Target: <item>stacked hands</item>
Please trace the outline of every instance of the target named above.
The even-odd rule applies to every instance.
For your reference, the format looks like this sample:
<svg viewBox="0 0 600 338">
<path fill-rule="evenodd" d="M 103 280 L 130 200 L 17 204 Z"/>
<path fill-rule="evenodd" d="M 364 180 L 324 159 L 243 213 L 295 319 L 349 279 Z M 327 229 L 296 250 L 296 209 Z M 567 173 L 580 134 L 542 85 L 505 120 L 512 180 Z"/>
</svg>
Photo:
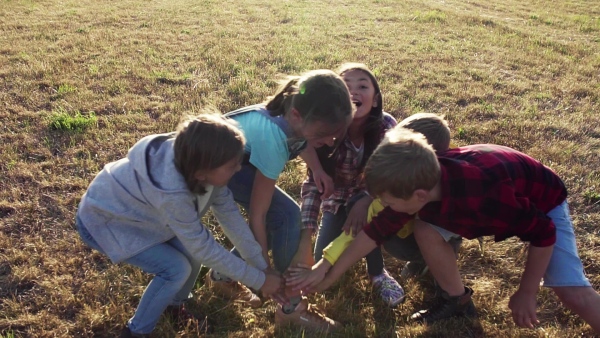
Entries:
<svg viewBox="0 0 600 338">
<path fill-rule="evenodd" d="M 296 267 L 290 267 L 285 275 L 286 286 L 297 292 L 300 291 L 304 293 L 311 293 L 322 292 L 331 286 L 334 281 L 325 276 L 332 265 L 326 260 L 322 259 L 319 262 L 312 266 L 301 263 L 297 264 Z"/>
</svg>

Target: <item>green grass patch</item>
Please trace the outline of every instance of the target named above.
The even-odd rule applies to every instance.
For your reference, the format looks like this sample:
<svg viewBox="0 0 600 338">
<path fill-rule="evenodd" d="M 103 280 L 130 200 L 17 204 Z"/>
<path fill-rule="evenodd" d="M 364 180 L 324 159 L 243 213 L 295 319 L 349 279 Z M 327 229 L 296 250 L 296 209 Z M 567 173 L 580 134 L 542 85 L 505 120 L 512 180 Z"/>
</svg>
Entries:
<svg viewBox="0 0 600 338">
<path fill-rule="evenodd" d="M 97 125 L 97 118 L 94 112 L 92 111 L 86 113 L 82 113 L 78 111 L 73 112 L 75 113 L 70 113 L 65 110 L 61 108 L 51 114 L 49 126 L 52 130 L 66 131 L 71 132 L 81 132 L 89 128 Z"/>
</svg>

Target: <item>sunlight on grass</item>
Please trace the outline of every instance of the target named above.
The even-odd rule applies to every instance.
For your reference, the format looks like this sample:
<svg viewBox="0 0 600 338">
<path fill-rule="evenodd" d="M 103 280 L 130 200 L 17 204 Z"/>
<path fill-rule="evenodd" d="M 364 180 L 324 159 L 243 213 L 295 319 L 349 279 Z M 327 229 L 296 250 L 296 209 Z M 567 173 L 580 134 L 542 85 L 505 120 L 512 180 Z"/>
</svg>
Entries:
<svg viewBox="0 0 600 338">
<path fill-rule="evenodd" d="M 102 1 L 0 0 L 0 116 L 2 120 L 0 162 L 0 321 L 0 337 L 114 337 L 131 316 L 150 276 L 126 264 L 114 265 L 104 256 L 85 247 L 78 238 L 73 222 L 79 200 L 92 179 L 105 164 L 125 157 L 129 148 L 144 135 L 173 131 L 183 115 L 197 113 L 209 106 L 224 112 L 266 100 L 286 76 L 318 68 L 332 69 L 349 60 L 368 64 L 379 79 L 385 110 L 398 119 L 423 111 L 444 114 L 450 123 L 453 141 L 458 146 L 474 143 L 498 143 L 529 153 L 564 177 L 584 265 L 595 288 L 600 287 L 600 263 L 598 225 L 600 221 L 600 91 L 597 72 L 600 67 L 600 23 L 597 1 L 544 2 L 461 0 L 432 1 L 362 0 L 347 1 L 205 0 L 146 1 L 142 0 Z M 593 337 L 590 327 L 561 306 L 551 290 L 541 290 L 538 302 L 542 322 L 536 330 L 519 329 L 513 324 L 507 304 L 520 279 L 526 245 L 514 239 L 499 243 L 484 237 L 485 251 L 481 252 L 478 241 L 464 241 L 459 260 L 465 283 L 475 289 L 475 302 L 481 311 L 477 323 L 454 320 L 430 326 L 417 325 L 408 319 L 412 313 L 434 302 L 435 289 L 431 276 L 401 281 L 408 295 L 406 302 L 396 309 L 386 309 L 373 294 L 362 263 L 349 270 L 338 284 L 322 294 L 308 296 L 313 303 L 346 326 L 338 335 L 311 334 L 290 328 L 276 329 L 273 322 L 274 302 L 268 302 L 257 311 L 215 297 L 198 282 L 193 307 L 218 321 L 215 337 L 529 337 Z M 288 163 L 277 184 L 297 200 L 307 170 L 299 160 Z M 157 337 L 198 336 L 195 330 L 178 330 L 171 321 L 162 318 L 155 331 Z M 218 241 L 230 246 L 213 215 L 204 219 Z M 405 263 L 386 256 L 386 269 L 396 277 Z"/>
</svg>

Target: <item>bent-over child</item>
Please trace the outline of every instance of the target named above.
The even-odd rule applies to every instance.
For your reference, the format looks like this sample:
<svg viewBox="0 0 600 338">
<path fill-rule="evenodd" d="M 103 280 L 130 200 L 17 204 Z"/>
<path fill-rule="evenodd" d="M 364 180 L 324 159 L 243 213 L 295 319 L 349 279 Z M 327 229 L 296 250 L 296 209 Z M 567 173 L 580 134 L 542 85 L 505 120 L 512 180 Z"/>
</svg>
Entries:
<svg viewBox="0 0 600 338">
<path fill-rule="evenodd" d="M 463 285 L 451 246 L 425 222 L 434 224 L 469 239 L 492 234 L 497 242 L 513 236 L 530 243 L 526 263 L 518 289 L 510 298 L 509 304 L 514 322 L 519 326 L 532 328 L 539 323 L 536 313 L 536 297 L 542 277 L 544 286 L 552 288 L 564 305 L 584 319 L 596 332 L 600 332 L 600 296 L 592 287 L 584 272 L 583 266 L 577 252 L 576 241 L 567 203 L 567 191 L 561 179 L 550 169 L 531 157 L 508 147 L 488 144 L 459 147 L 437 155 L 422 135 L 404 130 L 393 130 L 372 156 L 365 170 L 368 192 L 380 197 L 386 208 L 366 226 L 327 274 L 317 291 L 328 287 L 350 266 L 368 252 L 394 234 L 416 215 L 414 233 L 421 252 L 432 274 L 444 291 L 440 296 L 440 302 L 432 308 L 415 313 L 411 318 L 428 323 L 457 315 L 468 315 L 474 308 L 471 298 L 473 291 Z"/>
<path fill-rule="evenodd" d="M 275 94 L 264 103 L 239 109 L 225 115 L 238 123 L 246 138 L 245 155 L 241 170 L 233 176 L 228 185 L 236 201 L 247 211 L 252 232 L 261 246 L 263 256 L 269 264 L 268 250 L 271 251 L 275 269 L 282 273 L 299 263 L 311 264 L 313 260 L 311 240 L 313 229 L 302 224 L 299 207 L 294 199 L 276 185 L 277 180 L 283 171 L 286 163 L 297 156 L 306 146 L 318 148 L 324 145 L 333 145 L 335 139 L 343 136 L 352 118 L 354 111 L 346 85 L 338 75 L 328 70 L 315 70 L 300 76 L 288 78 L 280 87 Z M 326 331 L 342 325 L 313 309 L 299 293 L 287 293 L 283 306 L 278 306 L 275 315 L 275 326 L 293 324 L 306 328 Z M 214 268 L 207 277 L 207 282 L 219 293 L 230 298 L 245 300 L 253 299 L 251 290 L 229 280 L 228 275 Z M 248 305 L 261 306 L 260 301 Z"/>
<path fill-rule="evenodd" d="M 240 212 L 227 185 L 228 181 L 240 168 L 245 141 L 243 134 L 233 124 L 217 115 L 205 114 L 184 122 L 176 133 L 150 135 L 139 140 L 123 159 L 107 164 L 92 182 L 80 202 L 76 218 L 78 231 L 84 243 L 109 257 L 113 263 L 125 262 L 154 275 L 144 292 L 135 313 L 121 332 L 121 337 L 145 337 L 152 332 L 161 315 L 165 311 L 180 320 L 192 320 L 200 332 L 210 331 L 206 316 L 190 313 L 183 304 L 189 299 L 202 265 L 222 271 L 232 278 L 263 292 L 266 297 L 278 293 L 283 283 L 278 273 L 269 272 L 261 249 Z M 238 249 L 245 261 L 232 254 L 217 242 L 200 220 L 210 207 L 225 234 Z"/>
</svg>

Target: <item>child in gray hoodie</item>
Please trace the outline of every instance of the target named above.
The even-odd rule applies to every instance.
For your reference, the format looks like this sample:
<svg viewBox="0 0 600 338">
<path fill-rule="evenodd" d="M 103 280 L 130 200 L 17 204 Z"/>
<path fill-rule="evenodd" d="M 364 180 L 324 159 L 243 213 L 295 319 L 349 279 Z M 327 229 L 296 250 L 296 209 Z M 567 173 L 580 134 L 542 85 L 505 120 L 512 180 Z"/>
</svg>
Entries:
<svg viewBox="0 0 600 338">
<path fill-rule="evenodd" d="M 232 175 L 239 170 L 244 151 L 245 137 L 232 123 L 216 115 L 206 114 L 184 122 L 176 133 L 152 135 L 143 138 L 130 149 L 126 158 L 107 164 L 95 178 L 82 198 L 77 212 L 76 223 L 81 238 L 88 245 L 106 255 L 115 263 L 125 262 L 155 276 L 145 290 L 135 313 L 121 333 L 125 337 L 142 337 L 151 333 L 164 310 L 180 318 L 197 319 L 199 330 L 208 330 L 206 318 L 190 314 L 182 305 L 189 297 L 203 264 L 269 296 L 276 295 L 282 284 L 281 276 L 268 270 L 260 247 L 234 201 L 227 184 Z M 210 207 L 224 232 L 240 253 L 243 259 L 232 254 L 217 242 L 200 220 Z"/>
</svg>

